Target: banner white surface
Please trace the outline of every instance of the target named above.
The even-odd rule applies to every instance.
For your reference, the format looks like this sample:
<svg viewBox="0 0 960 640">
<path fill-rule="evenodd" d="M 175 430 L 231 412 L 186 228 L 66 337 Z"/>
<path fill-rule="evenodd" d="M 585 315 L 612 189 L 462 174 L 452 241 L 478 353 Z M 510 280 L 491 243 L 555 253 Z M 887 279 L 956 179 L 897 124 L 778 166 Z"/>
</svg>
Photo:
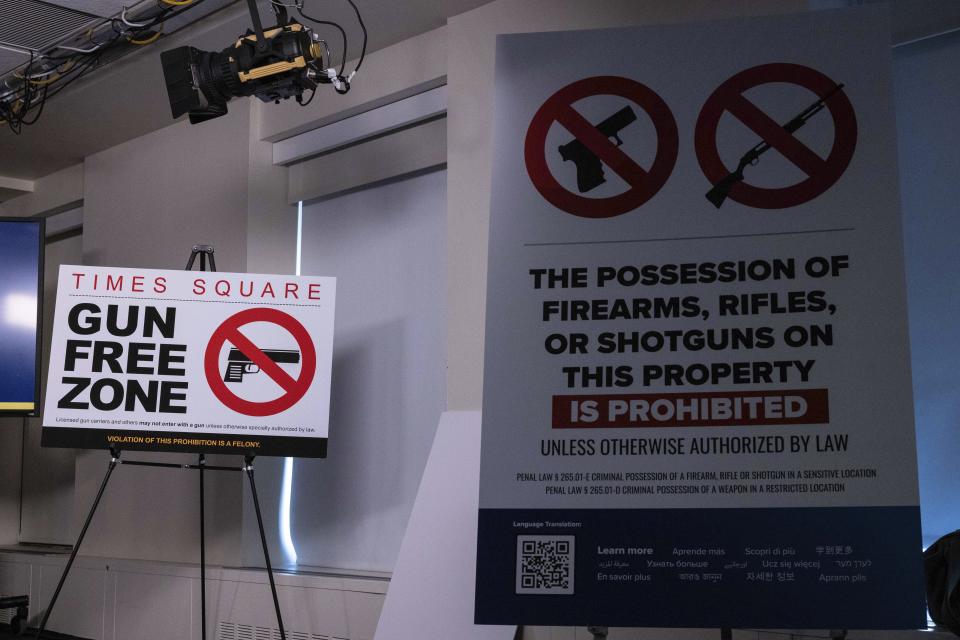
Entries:
<svg viewBox="0 0 960 640">
<path fill-rule="evenodd" d="M 332 278 L 77 266 L 64 265 L 60 269 L 44 417 L 44 446 L 212 452 L 239 452 L 260 455 L 324 457 L 328 426 L 336 279 Z"/>
<path fill-rule="evenodd" d="M 859 10 L 629 29 L 499 36 L 483 414 L 477 621 L 490 623 L 842 628 L 922 625 L 918 496 L 888 33 L 883 11 Z M 876 601 L 904 603 L 877 613 Z"/>
</svg>

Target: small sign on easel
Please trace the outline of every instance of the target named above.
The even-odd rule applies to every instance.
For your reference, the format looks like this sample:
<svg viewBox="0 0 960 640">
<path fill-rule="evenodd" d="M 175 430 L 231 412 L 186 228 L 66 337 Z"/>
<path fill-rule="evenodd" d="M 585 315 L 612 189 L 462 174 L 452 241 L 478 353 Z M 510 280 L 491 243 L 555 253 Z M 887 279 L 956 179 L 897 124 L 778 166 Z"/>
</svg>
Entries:
<svg viewBox="0 0 960 640">
<path fill-rule="evenodd" d="M 74 266 L 60 268 L 44 420 L 43 446 L 216 453 L 309 457 L 325 457 L 326 448 L 336 280 L 332 278 Z"/>
<path fill-rule="evenodd" d="M 184 272 L 61 266 L 41 445 L 109 449 L 108 468 L 35 635 L 41 638 L 112 475 L 118 464 L 199 471 L 201 638 L 207 638 L 204 471 L 242 472 L 248 477 L 280 638 L 286 637 L 254 476 L 254 460 L 257 455 L 325 457 L 330 383 L 335 285 L 334 278 L 303 278 L 216 273 L 213 246 L 195 244 Z M 159 451 L 191 451 L 198 454 L 197 465 L 120 459 L 124 449 Z M 285 329 L 296 342 L 296 349 L 265 349 L 262 344 L 271 330 L 270 324 Z M 280 389 L 231 390 L 223 383 L 238 382 L 261 372 Z M 206 465 L 205 452 L 243 453 L 242 466 Z M 240 300 L 221 300 L 237 287 Z M 201 274 L 190 272 L 199 254 Z M 204 304 L 245 305 L 243 310 Z M 280 364 L 299 365 L 293 372 L 281 369 Z M 26 618 L 26 600 L 17 615 Z M 276 302 L 279 289 L 287 302 Z"/>
</svg>

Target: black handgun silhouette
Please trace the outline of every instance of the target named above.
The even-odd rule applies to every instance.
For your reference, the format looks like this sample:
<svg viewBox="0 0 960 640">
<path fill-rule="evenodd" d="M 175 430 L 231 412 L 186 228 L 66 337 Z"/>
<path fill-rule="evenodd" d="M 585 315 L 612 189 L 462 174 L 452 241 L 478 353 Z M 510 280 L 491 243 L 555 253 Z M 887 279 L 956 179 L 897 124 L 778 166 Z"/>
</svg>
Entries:
<svg viewBox="0 0 960 640">
<path fill-rule="evenodd" d="M 564 161 L 572 160 L 576 164 L 577 170 L 577 184 L 580 193 L 587 192 L 605 182 L 604 171 L 600 159 L 577 138 L 559 147 L 559 152 Z M 594 127 L 608 138 L 614 138 L 618 147 L 624 144 L 618 134 L 625 127 L 637 119 L 636 115 L 632 108 L 628 105 L 601 122 Z"/>
<path fill-rule="evenodd" d="M 223 378 L 225 382 L 242 382 L 244 374 L 254 374 L 260 372 L 260 367 L 255 364 L 242 352 L 236 348 L 231 348 L 228 355 L 228 363 L 227 370 Z M 298 350 L 263 350 L 264 355 L 276 363 L 287 363 L 296 364 L 300 362 L 300 354 Z"/>
</svg>

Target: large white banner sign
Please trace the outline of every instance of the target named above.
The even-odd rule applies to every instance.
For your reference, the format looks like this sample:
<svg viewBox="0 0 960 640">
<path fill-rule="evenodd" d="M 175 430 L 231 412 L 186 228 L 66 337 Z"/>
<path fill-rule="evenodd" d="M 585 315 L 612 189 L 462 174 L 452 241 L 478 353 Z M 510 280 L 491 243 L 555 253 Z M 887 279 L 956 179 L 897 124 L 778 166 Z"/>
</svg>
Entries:
<svg viewBox="0 0 960 640">
<path fill-rule="evenodd" d="M 283 456 L 324 457 L 327 443 L 335 293 L 335 278 L 71 266 L 60 267 L 43 425 L 43 446 L 236 453 Z"/>
<path fill-rule="evenodd" d="M 497 624 L 831 628 L 904 628 L 924 625 L 917 478 L 890 68 L 890 35 L 883 10 L 861 9 L 686 25 L 502 36 L 498 39 L 494 160 L 487 309 L 476 621 Z"/>
</svg>

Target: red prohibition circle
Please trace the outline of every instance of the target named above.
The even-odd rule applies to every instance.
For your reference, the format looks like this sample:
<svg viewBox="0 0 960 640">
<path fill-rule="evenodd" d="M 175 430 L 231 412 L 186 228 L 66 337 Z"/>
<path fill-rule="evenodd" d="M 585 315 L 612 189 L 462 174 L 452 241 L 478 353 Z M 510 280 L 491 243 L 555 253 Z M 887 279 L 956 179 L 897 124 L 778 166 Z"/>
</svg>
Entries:
<svg viewBox="0 0 960 640">
<path fill-rule="evenodd" d="M 280 413 L 297 403 L 307 392 L 313 380 L 316 369 L 316 352 L 310 335 L 300 322 L 288 314 L 272 308 L 255 308 L 242 311 L 226 319 L 213 333 L 205 351 L 204 364 L 205 375 L 212 392 L 226 407 L 244 415 L 261 417 Z M 219 363 L 221 349 L 227 341 L 236 347 L 285 391 L 279 398 L 265 402 L 255 402 L 238 397 L 223 381 Z M 243 326 L 255 322 L 266 322 L 280 326 L 290 333 L 297 342 L 301 355 L 301 366 L 299 377 L 294 379 L 272 362 L 263 352 L 238 330 Z"/>
<path fill-rule="evenodd" d="M 607 218 L 621 215 L 637 208 L 652 198 L 667 181 L 676 162 L 679 148 L 679 139 L 676 121 L 664 100 L 650 88 L 631 79 L 613 76 L 598 76 L 580 80 L 566 86 L 555 93 L 543 104 L 533 117 L 525 139 L 525 162 L 531 181 L 540 194 L 555 207 L 576 216 L 588 218 Z M 595 95 L 615 95 L 629 100 L 640 106 L 651 118 L 657 134 L 657 149 L 653 163 L 649 170 L 643 169 L 572 108 L 574 102 Z M 605 198 L 587 198 L 569 191 L 558 182 L 549 169 L 545 150 L 547 133 L 556 121 L 629 184 L 630 188 L 621 194 Z"/>
<path fill-rule="evenodd" d="M 729 198 L 747 206 L 764 209 L 780 209 L 801 205 L 821 195 L 840 179 L 853 157 L 857 141 L 857 122 L 853 107 L 843 90 L 834 92 L 825 102 L 834 126 L 834 144 L 825 161 L 742 95 L 749 89 L 768 83 L 786 83 L 798 85 L 824 99 L 838 84 L 822 73 L 806 66 L 786 63 L 771 63 L 750 68 L 732 76 L 713 92 L 702 108 L 695 129 L 695 149 L 701 169 L 711 183 L 717 183 L 731 172 L 724 164 L 717 149 L 717 128 L 722 115 L 727 111 L 809 176 L 800 182 L 783 188 L 762 188 L 743 182 L 735 183 L 730 190 Z"/>
</svg>

